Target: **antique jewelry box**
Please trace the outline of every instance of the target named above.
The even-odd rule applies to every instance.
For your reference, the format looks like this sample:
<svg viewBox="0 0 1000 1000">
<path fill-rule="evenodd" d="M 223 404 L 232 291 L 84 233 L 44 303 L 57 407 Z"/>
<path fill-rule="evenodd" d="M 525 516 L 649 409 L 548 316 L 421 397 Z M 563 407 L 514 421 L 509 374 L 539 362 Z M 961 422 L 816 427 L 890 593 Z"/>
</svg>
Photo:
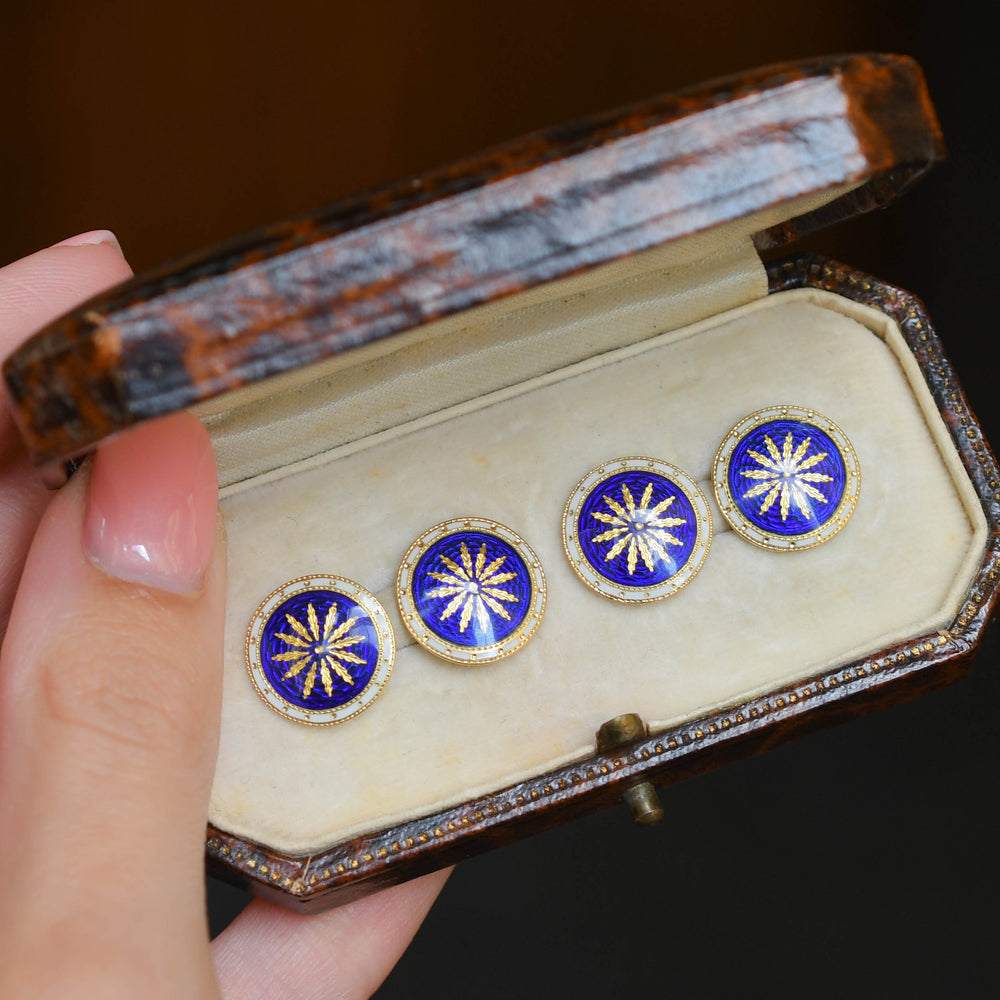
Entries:
<svg viewBox="0 0 1000 1000">
<path fill-rule="evenodd" d="M 206 850 L 213 872 L 294 909 L 316 912 L 624 799 L 642 823 L 659 817 L 657 787 L 952 680 L 967 666 L 996 601 L 998 468 L 921 304 L 912 294 L 808 253 L 764 263 L 761 256 L 820 227 L 888 203 L 944 154 L 920 70 L 906 57 L 865 54 L 771 67 L 527 138 L 462 163 L 270 228 L 114 288 L 38 334 L 5 363 L 5 380 L 26 446 L 53 483 L 108 434 L 178 408 L 192 408 L 213 433 L 231 559 L 222 733 Z M 300 725 L 270 710 L 252 686 L 246 664 L 248 624 L 264 598 L 287 581 L 320 573 L 345 577 L 366 587 L 386 608 L 397 648 L 391 676 L 365 712 L 331 726 Z M 684 469 L 708 496 L 714 537 L 698 576 L 669 598 L 626 606 L 585 587 L 562 550 L 563 504 L 587 471 L 621 456 L 648 456 Z M 459 665 L 428 653 L 404 627 L 394 592 L 401 559 L 422 531 L 451 518 L 492 518 L 520 534 L 544 568 L 548 603 L 532 640 L 498 662 Z M 823 544 L 801 552 L 766 551 L 733 532 L 713 500 L 712 470 L 718 444 L 745 414 L 783 404 L 814 408 L 840 426 L 855 449 L 862 482 L 850 522 Z"/>
</svg>

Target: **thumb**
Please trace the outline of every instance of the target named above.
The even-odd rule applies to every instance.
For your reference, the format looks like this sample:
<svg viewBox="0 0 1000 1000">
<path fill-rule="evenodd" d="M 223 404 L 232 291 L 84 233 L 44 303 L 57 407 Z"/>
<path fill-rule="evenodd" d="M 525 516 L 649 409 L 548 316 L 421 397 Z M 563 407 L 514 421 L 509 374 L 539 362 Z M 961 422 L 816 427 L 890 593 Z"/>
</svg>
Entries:
<svg viewBox="0 0 1000 1000">
<path fill-rule="evenodd" d="M 197 419 L 183 413 L 138 428 L 101 446 L 96 455 L 51 501 L 30 550 L 0 658 L 0 873 L 5 889 L 0 909 L 0 996 L 22 995 L 192 997 L 212 994 L 212 983 L 204 909 L 203 850 L 207 805 L 216 754 L 221 684 L 225 552 L 216 517 L 216 473 L 208 436 Z"/>
</svg>

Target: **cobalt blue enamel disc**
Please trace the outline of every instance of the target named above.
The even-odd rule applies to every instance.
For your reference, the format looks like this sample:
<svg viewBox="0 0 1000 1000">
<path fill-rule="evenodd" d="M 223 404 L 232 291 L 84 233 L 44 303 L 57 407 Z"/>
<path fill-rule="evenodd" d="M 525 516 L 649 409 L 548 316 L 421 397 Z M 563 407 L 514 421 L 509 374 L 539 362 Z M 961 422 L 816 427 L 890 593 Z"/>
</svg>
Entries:
<svg viewBox="0 0 1000 1000">
<path fill-rule="evenodd" d="M 397 583 L 397 596 L 405 625 L 417 641 L 426 648 L 451 662 L 468 663 L 490 662 L 512 654 L 532 637 L 544 612 L 546 594 L 544 577 L 537 557 L 519 536 L 499 523 L 477 518 L 461 518 L 442 523 L 424 533 L 410 548 L 403 560 Z"/>
<path fill-rule="evenodd" d="M 860 489 L 860 469 L 853 448 L 840 428 L 814 411 L 785 404 L 755 412 L 736 425 L 725 438 L 717 454 L 713 474 L 713 483 L 720 509 L 735 530 L 749 541 L 767 548 L 784 551 L 809 548 L 827 540 L 844 526 L 855 509 Z"/>
<path fill-rule="evenodd" d="M 712 534 L 711 514 L 703 492 L 689 475 L 666 462 L 642 457 L 626 457 L 606 463 L 584 476 L 567 501 L 563 519 L 564 548 L 571 564 L 584 583 L 603 596 L 626 603 L 644 603 L 668 597 L 686 585 L 701 568 L 709 550 Z"/>
<path fill-rule="evenodd" d="M 394 643 L 386 612 L 372 594 L 352 581 L 332 576 L 314 576 L 295 579 L 272 592 L 260 605 L 248 629 L 246 648 L 247 667 L 257 692 L 268 705 L 284 717 L 308 724 L 329 725 L 354 716 L 373 702 L 389 678 L 394 658 Z"/>
</svg>

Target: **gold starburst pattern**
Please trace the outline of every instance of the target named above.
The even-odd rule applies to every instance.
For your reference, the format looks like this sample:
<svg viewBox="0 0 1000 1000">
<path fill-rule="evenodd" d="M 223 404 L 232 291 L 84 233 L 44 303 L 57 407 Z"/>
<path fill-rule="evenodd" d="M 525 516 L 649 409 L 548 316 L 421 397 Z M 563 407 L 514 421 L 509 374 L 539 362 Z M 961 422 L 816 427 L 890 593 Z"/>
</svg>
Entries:
<svg viewBox="0 0 1000 1000">
<path fill-rule="evenodd" d="M 678 593 L 698 574 L 707 556 L 713 535 L 712 519 L 707 500 L 697 483 L 684 471 L 662 460 L 641 456 L 628 456 L 608 461 L 585 474 L 567 499 L 562 518 L 563 548 L 574 572 L 591 590 L 618 603 L 643 604 L 658 601 Z M 649 574 L 637 570 L 642 563 Z"/>
<path fill-rule="evenodd" d="M 859 459 L 844 431 L 827 417 L 809 408 L 791 404 L 781 404 L 756 410 L 737 422 L 721 440 L 712 467 L 712 483 L 719 509 L 735 532 L 749 542 L 772 551 L 790 552 L 808 550 L 833 538 L 850 520 L 858 504 L 862 477 Z M 786 426 L 767 426 L 778 421 Z M 732 464 L 739 461 L 738 475 Z"/>
<path fill-rule="evenodd" d="M 483 542 L 474 562 L 467 544 L 463 541 L 460 547 L 460 563 L 442 554 L 438 557 L 448 572 L 430 571 L 427 575 L 443 585 L 426 592 L 429 598 L 452 598 L 438 617 L 443 621 L 460 610 L 459 631 L 463 633 L 474 616 L 483 632 L 491 628 L 490 611 L 510 622 L 510 614 L 503 604 L 519 601 L 517 595 L 498 586 L 516 578 L 516 572 L 499 572 L 508 557 L 502 555 L 487 564 L 487 547 Z"/>
<path fill-rule="evenodd" d="M 395 657 L 395 640 L 387 614 L 374 595 L 352 580 L 326 574 L 298 577 L 277 587 L 260 603 L 248 626 L 245 647 L 246 666 L 254 688 L 264 703 L 277 714 L 295 723 L 312 726 L 332 726 L 351 719 L 372 705 L 389 680 Z M 305 690 L 299 690 L 296 678 L 300 678 Z M 297 597 L 294 606 L 287 603 Z"/>
<path fill-rule="evenodd" d="M 347 684 L 354 684 L 354 679 L 345 664 L 366 665 L 364 659 L 350 652 L 349 648 L 365 641 L 365 636 L 349 634 L 359 619 L 352 617 L 337 625 L 337 604 L 331 604 L 321 628 L 313 603 L 309 603 L 307 609 L 308 627 L 290 614 L 284 617 L 295 634 L 280 632 L 275 635 L 294 649 L 274 655 L 273 660 L 290 663 L 284 679 L 297 677 L 303 670 L 307 670 L 303 688 L 303 697 L 308 698 L 313 690 L 318 676 L 327 695 L 333 695 L 333 673 Z"/>
<path fill-rule="evenodd" d="M 687 523 L 684 518 L 663 516 L 676 498 L 673 494 L 651 508 L 653 482 L 648 482 L 637 505 L 627 484 L 623 484 L 621 490 L 623 505 L 607 495 L 603 495 L 604 502 L 613 513 L 609 514 L 599 511 L 592 512 L 591 517 L 609 526 L 607 530 L 591 538 L 592 543 L 613 542 L 603 558 L 609 562 L 626 550 L 628 574 L 633 576 L 639 557 L 650 572 L 655 572 L 657 559 L 669 562 L 671 559 L 665 545 L 682 546 L 683 542 L 667 529 Z"/>
<path fill-rule="evenodd" d="M 796 448 L 792 434 L 789 430 L 780 450 L 769 435 L 763 435 L 768 456 L 750 448 L 747 452 L 762 468 L 740 471 L 742 476 L 758 482 L 743 495 L 744 500 L 764 496 L 759 510 L 762 515 L 772 507 L 776 500 L 780 502 L 781 520 L 785 521 L 793 503 L 807 520 L 815 517 L 811 501 L 829 503 L 828 498 L 812 484 L 832 481 L 833 476 L 809 471 L 828 456 L 826 451 L 807 455 L 812 439 L 806 436 Z"/>
<path fill-rule="evenodd" d="M 463 665 L 488 664 L 507 657 L 521 649 L 535 635 L 544 614 L 547 596 L 545 577 L 537 556 L 520 536 L 506 526 L 491 519 L 470 516 L 454 518 L 432 526 L 415 539 L 401 560 L 396 583 L 396 595 L 402 621 L 419 646 L 447 661 Z"/>
</svg>

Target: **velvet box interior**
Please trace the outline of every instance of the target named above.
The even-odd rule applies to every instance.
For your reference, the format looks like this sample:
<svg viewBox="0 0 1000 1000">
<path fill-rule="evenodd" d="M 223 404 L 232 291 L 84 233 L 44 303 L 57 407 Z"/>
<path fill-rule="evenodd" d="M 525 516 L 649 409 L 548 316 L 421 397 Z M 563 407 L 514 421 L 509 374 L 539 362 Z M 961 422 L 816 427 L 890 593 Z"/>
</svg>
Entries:
<svg viewBox="0 0 1000 1000">
<path fill-rule="evenodd" d="M 382 216 L 320 229 L 298 242 L 257 235 L 260 254 L 229 250 L 140 279 L 95 301 L 7 362 L 6 377 L 28 446 L 49 469 L 122 426 L 185 404 L 205 420 L 215 444 L 230 552 L 222 737 L 209 818 L 208 855 L 217 871 L 289 906 L 315 911 L 611 802 L 644 780 L 663 784 L 775 738 L 947 679 L 973 649 L 995 599 L 995 464 L 917 299 L 832 263 L 805 257 L 766 269 L 760 251 L 847 213 L 880 205 L 940 156 L 940 139 L 916 66 L 895 57 L 852 57 L 760 72 L 563 133 L 546 153 L 492 177 L 476 163 L 474 183 L 416 183 L 434 194 L 410 205 L 400 185 Z M 246 661 L 247 626 L 264 597 L 289 580 L 315 573 L 350 578 L 372 592 L 388 612 L 397 647 L 392 675 L 370 708 L 336 726 L 297 725 L 269 709 L 250 682 Z M 626 455 L 663 459 L 690 474 L 709 500 L 713 532 L 705 565 L 687 587 L 667 599 L 634 606 L 608 601 L 583 585 L 564 553 L 561 524 L 566 498 L 589 470 Z M 515 654 L 495 663 L 462 667 L 418 646 L 401 621 L 395 587 L 401 560 L 414 539 L 438 521 L 480 517 L 508 525 L 531 545 L 544 571 L 548 601 L 538 633 Z M 801 552 L 769 552 L 734 533 L 715 500 L 712 463 L 722 439 L 746 414 L 783 403 L 809 408 L 839 424 L 856 451 L 862 481 L 854 516 L 829 542 Z M 135 387 L 135 344 L 163 344 L 181 301 L 203 310 L 192 336 L 217 363 L 241 336 L 259 346 L 287 320 L 286 300 L 320 294 L 303 278 L 292 292 L 266 282 L 251 306 L 222 310 L 218 290 L 269 262 L 289 263 L 298 254 L 339 275 L 340 290 L 309 316 L 328 316 L 327 331 L 270 341 L 243 370 L 227 361 L 223 380 L 180 393 L 157 363 L 160 394 L 118 387 L 114 415 L 69 442 L 43 426 L 41 402 L 66 391 L 66 330 L 116 339 L 115 376 Z M 452 242 L 475 263 L 442 252 L 442 237 L 399 279 L 401 241 L 446 208 Z M 631 712 L 644 724 L 624 748 L 594 747 L 601 724 Z M 368 255 L 364 277 L 352 273 L 354 252 Z M 94 389 L 77 371 L 72 395 Z M 502 246 L 486 224 L 504 218 Z"/>
</svg>

